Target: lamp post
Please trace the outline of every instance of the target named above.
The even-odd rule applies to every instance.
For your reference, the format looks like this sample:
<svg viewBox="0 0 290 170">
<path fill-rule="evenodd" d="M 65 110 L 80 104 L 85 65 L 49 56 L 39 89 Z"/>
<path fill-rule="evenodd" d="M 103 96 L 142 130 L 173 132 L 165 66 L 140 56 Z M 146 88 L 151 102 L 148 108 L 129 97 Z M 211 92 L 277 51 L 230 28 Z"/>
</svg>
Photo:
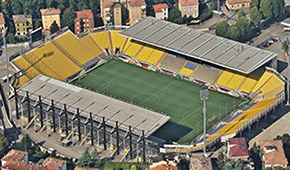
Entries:
<svg viewBox="0 0 290 170">
<path fill-rule="evenodd" d="M 206 156 L 206 100 L 208 99 L 209 93 L 207 89 L 205 90 L 200 90 L 200 97 L 202 101 L 203 99 L 203 119 L 204 117 L 203 121 L 204 119 L 203 123 L 204 127 L 203 138 L 204 143 L 203 148 L 204 156 Z"/>
</svg>

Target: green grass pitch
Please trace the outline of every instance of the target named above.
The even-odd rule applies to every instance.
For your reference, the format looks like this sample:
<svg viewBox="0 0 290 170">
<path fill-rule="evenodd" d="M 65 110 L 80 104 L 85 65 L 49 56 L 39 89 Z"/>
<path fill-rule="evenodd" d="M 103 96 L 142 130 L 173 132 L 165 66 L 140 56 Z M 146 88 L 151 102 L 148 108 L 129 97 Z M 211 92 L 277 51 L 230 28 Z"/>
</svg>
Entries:
<svg viewBox="0 0 290 170">
<path fill-rule="evenodd" d="M 88 74 L 72 83 L 82 87 L 113 96 L 118 99 L 121 99 L 128 102 L 132 102 L 142 107 L 149 108 L 167 115 L 171 117 L 170 121 L 160 132 L 159 130 L 154 134 L 159 137 L 183 143 L 187 141 L 202 131 L 203 119 L 202 108 L 203 104 L 200 98 L 199 90 L 206 88 L 171 76 L 160 73 L 146 70 L 137 66 L 113 59 L 110 61 L 88 73 Z M 220 119 L 220 118 L 245 101 L 244 99 L 231 96 L 214 91 L 209 91 L 209 98 L 206 102 L 207 108 L 207 127 Z"/>
</svg>

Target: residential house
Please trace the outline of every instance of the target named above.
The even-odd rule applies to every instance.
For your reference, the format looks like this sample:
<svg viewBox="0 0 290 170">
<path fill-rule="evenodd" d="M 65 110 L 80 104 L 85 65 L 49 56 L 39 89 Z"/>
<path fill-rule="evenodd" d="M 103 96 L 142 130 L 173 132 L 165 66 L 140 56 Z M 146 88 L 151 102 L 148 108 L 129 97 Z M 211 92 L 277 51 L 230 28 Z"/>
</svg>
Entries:
<svg viewBox="0 0 290 170">
<path fill-rule="evenodd" d="M 13 15 L 13 19 L 15 27 L 15 32 L 16 30 L 15 36 L 26 36 L 27 34 L 28 33 L 32 31 L 33 29 L 32 23 L 32 19 L 31 15 L 27 15 L 23 14 L 25 15 Z"/>
<path fill-rule="evenodd" d="M 28 152 L 25 152 L 17 150 L 11 149 L 13 150 L 10 150 L 3 158 L 2 156 L 1 163 L 2 166 L 9 161 L 21 161 L 28 162 L 29 158 L 28 157 Z"/>
<path fill-rule="evenodd" d="M 177 170 L 177 167 L 173 165 L 169 164 L 165 164 L 167 163 L 163 164 L 162 164 L 151 168 L 151 166 L 150 166 L 150 170 Z"/>
<path fill-rule="evenodd" d="M 42 162 L 42 166 L 48 170 L 67 170 L 67 162 L 64 160 L 57 159 L 55 158 L 50 157 L 46 159 L 45 159 L 43 163 Z"/>
<path fill-rule="evenodd" d="M 40 165 L 38 165 L 32 162 L 26 162 L 22 161 L 24 162 L 18 161 L 9 161 L 5 163 L 1 168 L 3 170 L 47 170 L 47 169 Z"/>
<path fill-rule="evenodd" d="M 213 169 L 212 164 L 211 158 L 209 157 L 202 156 L 198 155 L 194 156 L 193 155 L 190 159 L 190 170 L 211 170 Z"/>
<path fill-rule="evenodd" d="M 81 167 L 77 167 L 73 170 L 99 170 L 96 168 L 85 168 Z"/>
<path fill-rule="evenodd" d="M 0 26 L 2 30 L 2 34 L 4 32 L 5 28 L 5 20 L 4 16 L 2 12 L 0 12 Z"/>
<path fill-rule="evenodd" d="M 197 0 L 178 0 L 178 7 L 183 17 L 185 14 L 187 17 L 192 16 L 193 18 L 197 18 L 199 15 L 199 1 Z"/>
<path fill-rule="evenodd" d="M 52 8 L 48 8 L 46 9 L 42 9 L 40 10 L 42 15 L 42 20 L 43 30 L 46 31 L 50 31 L 50 27 L 55 20 L 60 29 L 61 27 L 60 19 L 60 15 L 61 11 L 58 9 Z"/>
<path fill-rule="evenodd" d="M 239 159 L 241 159 L 245 161 L 247 161 L 249 157 L 249 155 L 247 143 L 244 137 L 241 137 L 237 138 L 230 138 L 228 139 L 228 143 L 227 147 L 228 153 L 227 155 L 229 159 L 231 159 L 235 161 Z"/>
<path fill-rule="evenodd" d="M 75 12 L 77 16 L 75 20 L 75 34 L 79 35 L 84 32 L 86 32 L 93 28 L 94 28 L 94 16 L 91 10 L 84 10 L 82 11 L 77 11 Z"/>
<path fill-rule="evenodd" d="M 161 19 L 163 20 L 168 18 L 168 5 L 166 4 L 156 4 L 158 5 L 153 5 L 154 10 L 155 14 L 155 16 L 157 19 Z"/>
<path fill-rule="evenodd" d="M 277 167 L 279 166 L 283 168 L 287 168 L 288 162 L 287 157 L 286 159 L 285 153 L 283 148 L 283 144 L 281 140 L 268 140 L 264 141 L 260 141 L 260 147 L 263 164 L 264 167 L 267 168 L 272 168 Z"/>
<path fill-rule="evenodd" d="M 128 2 L 129 19 L 128 25 L 132 25 L 134 24 L 139 20 L 145 17 L 146 17 L 146 4 L 144 0 L 132 0 Z"/>
<path fill-rule="evenodd" d="M 250 5 L 251 0 L 226 0 L 226 5 L 229 10 L 238 10 L 245 7 L 246 8 L 248 8 Z"/>
</svg>

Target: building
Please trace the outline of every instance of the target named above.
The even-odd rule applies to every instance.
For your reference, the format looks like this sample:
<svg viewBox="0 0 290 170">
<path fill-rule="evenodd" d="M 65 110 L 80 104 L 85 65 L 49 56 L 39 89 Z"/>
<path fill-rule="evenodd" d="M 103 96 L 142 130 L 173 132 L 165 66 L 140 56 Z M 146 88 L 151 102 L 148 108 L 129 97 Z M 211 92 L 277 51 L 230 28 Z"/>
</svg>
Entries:
<svg viewBox="0 0 290 170">
<path fill-rule="evenodd" d="M 60 29 L 61 27 L 60 19 L 60 15 L 61 11 L 58 9 L 50 8 L 46 8 L 48 9 L 42 9 L 40 10 L 42 15 L 42 23 L 44 31 L 49 31 L 50 29 L 50 27 L 55 20 Z"/>
<path fill-rule="evenodd" d="M 27 162 L 29 160 L 28 156 L 28 152 L 25 152 L 21 151 L 12 149 L 12 150 L 9 151 L 1 160 L 1 165 L 4 165 L 6 162 L 11 161 L 23 161 Z"/>
<path fill-rule="evenodd" d="M 2 30 L 2 33 L 5 29 L 5 20 L 4 16 L 2 12 L 0 12 L 0 26 Z"/>
<path fill-rule="evenodd" d="M 279 166 L 283 168 L 287 168 L 288 162 L 287 157 L 286 159 L 285 153 L 283 148 L 283 144 L 281 140 L 270 140 L 266 141 L 261 141 L 260 143 L 260 147 L 263 164 L 264 167 L 267 168 L 273 168 Z"/>
<path fill-rule="evenodd" d="M 94 16 L 91 10 L 84 10 L 82 11 L 77 11 L 75 12 L 77 16 L 75 20 L 75 34 L 79 35 L 84 32 L 86 32 L 93 28 L 94 28 Z"/>
<path fill-rule="evenodd" d="M 26 36 L 27 34 L 28 33 L 32 31 L 33 29 L 32 23 L 32 19 L 31 15 L 27 15 L 23 14 L 25 15 L 13 15 L 13 19 L 15 27 L 15 36 Z"/>
<path fill-rule="evenodd" d="M 95 168 L 85 168 L 81 167 L 77 167 L 73 170 L 99 170 Z"/>
<path fill-rule="evenodd" d="M 244 137 L 240 137 L 238 138 L 229 138 L 228 141 L 227 150 L 229 151 L 227 155 L 229 159 L 231 159 L 235 161 L 239 159 L 241 159 L 245 161 L 247 161 L 249 157 L 248 148 L 247 143 Z"/>
<path fill-rule="evenodd" d="M 146 16 L 146 4 L 144 0 L 102 0 L 100 1 L 101 11 L 101 16 L 103 20 L 104 25 L 131 25 L 133 24 L 140 19 Z"/>
<path fill-rule="evenodd" d="M 199 4 L 198 0 L 178 0 L 178 7 L 182 15 L 182 16 L 187 15 L 187 17 L 192 16 L 193 18 L 197 18 L 199 15 Z"/>
<path fill-rule="evenodd" d="M 44 167 L 31 162 L 27 162 L 23 161 L 24 162 L 18 161 L 9 161 L 5 163 L 1 168 L 3 170 L 49 170 Z"/>
<path fill-rule="evenodd" d="M 129 19 L 128 25 L 132 25 L 134 24 L 139 20 L 145 17 L 146 17 L 146 4 L 144 0 L 132 0 L 128 2 Z"/>
<path fill-rule="evenodd" d="M 43 163 L 42 162 L 42 166 L 48 170 L 67 170 L 67 162 L 64 160 L 57 159 L 55 158 L 50 157 L 46 159 L 45 159 Z"/>
<path fill-rule="evenodd" d="M 244 7 L 249 7 L 250 5 L 251 0 L 226 0 L 226 5 L 229 10 L 238 10 Z"/>
<path fill-rule="evenodd" d="M 209 157 L 200 156 L 196 155 L 198 156 L 192 156 L 190 159 L 190 170 L 211 170 L 213 169 L 212 164 L 211 158 Z"/>
<path fill-rule="evenodd" d="M 154 11 L 155 13 L 155 17 L 158 19 L 167 19 L 168 17 L 168 5 L 166 4 L 156 4 L 158 5 L 153 5 Z"/>
<path fill-rule="evenodd" d="M 151 168 L 150 166 L 150 170 L 177 170 L 177 167 L 173 165 L 169 164 L 162 164 Z"/>
</svg>

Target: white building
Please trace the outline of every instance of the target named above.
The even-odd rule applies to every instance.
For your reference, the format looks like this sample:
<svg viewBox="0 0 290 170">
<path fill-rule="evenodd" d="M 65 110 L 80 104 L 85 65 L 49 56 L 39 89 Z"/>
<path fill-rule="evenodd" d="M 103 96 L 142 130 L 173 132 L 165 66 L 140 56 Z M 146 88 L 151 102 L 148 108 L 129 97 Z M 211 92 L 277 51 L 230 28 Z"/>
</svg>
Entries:
<svg viewBox="0 0 290 170">
<path fill-rule="evenodd" d="M 154 10 L 155 12 L 155 16 L 157 19 L 161 19 L 163 20 L 168 18 L 168 5 L 166 4 L 156 4 L 158 5 L 153 5 Z"/>
</svg>

